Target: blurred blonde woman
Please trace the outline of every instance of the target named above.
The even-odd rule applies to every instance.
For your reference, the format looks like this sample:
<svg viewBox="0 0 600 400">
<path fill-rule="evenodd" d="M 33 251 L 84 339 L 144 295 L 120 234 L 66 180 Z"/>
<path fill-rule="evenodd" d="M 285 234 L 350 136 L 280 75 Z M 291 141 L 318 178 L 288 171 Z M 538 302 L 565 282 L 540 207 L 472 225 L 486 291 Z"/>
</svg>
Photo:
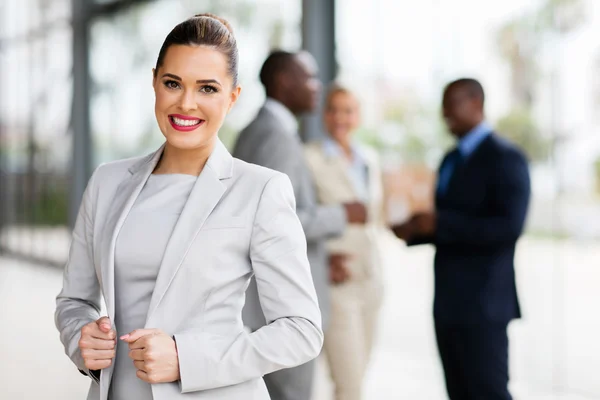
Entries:
<svg viewBox="0 0 600 400">
<path fill-rule="evenodd" d="M 376 155 L 353 141 L 353 135 L 360 122 L 360 112 L 358 100 L 347 88 L 336 84 L 330 88 L 326 98 L 324 121 L 327 136 L 324 140 L 306 145 L 306 155 L 316 186 L 319 201 L 324 204 L 337 204 L 353 201 L 360 201 L 367 205 L 369 220 L 366 225 L 349 224 L 342 237 L 329 241 L 331 292 L 331 320 L 325 332 L 325 351 L 335 389 L 335 400 L 361 400 L 363 381 L 373 345 L 382 295 L 382 279 L 380 271 L 380 255 L 378 249 L 378 238 L 384 228 L 383 207 L 383 189 L 382 178 Z"/>
</svg>

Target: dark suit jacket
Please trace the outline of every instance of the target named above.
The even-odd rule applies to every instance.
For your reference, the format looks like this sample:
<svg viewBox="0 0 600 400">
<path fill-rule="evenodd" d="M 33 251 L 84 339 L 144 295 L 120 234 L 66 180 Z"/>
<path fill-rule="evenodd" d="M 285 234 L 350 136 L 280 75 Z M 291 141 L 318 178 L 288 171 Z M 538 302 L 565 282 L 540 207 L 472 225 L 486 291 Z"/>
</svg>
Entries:
<svg viewBox="0 0 600 400">
<path fill-rule="evenodd" d="M 506 323 L 521 316 L 515 283 L 514 258 L 516 243 L 523 230 L 530 197 L 530 179 L 526 158 L 518 148 L 495 134 L 490 134 L 479 146 L 454 172 L 444 194 L 436 195 L 437 229 L 435 237 L 419 238 L 408 245 L 431 243 L 436 246 L 435 265 L 435 287 L 434 316 L 437 322 L 456 323 Z"/>
</svg>

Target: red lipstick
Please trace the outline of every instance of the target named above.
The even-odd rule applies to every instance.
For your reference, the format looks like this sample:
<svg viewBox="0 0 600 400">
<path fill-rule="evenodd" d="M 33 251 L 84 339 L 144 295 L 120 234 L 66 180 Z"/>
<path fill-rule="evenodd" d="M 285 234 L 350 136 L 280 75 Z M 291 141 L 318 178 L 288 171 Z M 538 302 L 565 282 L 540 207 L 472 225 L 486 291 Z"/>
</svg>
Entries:
<svg viewBox="0 0 600 400">
<path fill-rule="evenodd" d="M 187 132 L 192 131 L 204 124 L 205 120 L 195 117 L 188 116 L 177 114 L 169 114 L 168 118 L 171 125 L 175 130 L 183 132 Z"/>
</svg>

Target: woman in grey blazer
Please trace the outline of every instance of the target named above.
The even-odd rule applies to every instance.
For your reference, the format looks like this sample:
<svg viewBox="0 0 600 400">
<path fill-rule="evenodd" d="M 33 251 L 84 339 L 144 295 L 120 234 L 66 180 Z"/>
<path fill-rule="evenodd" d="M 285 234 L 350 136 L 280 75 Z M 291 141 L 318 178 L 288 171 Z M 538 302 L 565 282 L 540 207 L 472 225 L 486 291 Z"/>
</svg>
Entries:
<svg viewBox="0 0 600 400">
<path fill-rule="evenodd" d="M 92 379 L 88 400 L 178 399 L 270 399 L 261 376 L 280 369 L 297 366 L 318 356 L 323 342 L 320 313 L 307 258 L 305 236 L 295 212 L 295 200 L 288 176 L 232 158 L 218 138 L 218 130 L 241 92 L 236 79 L 238 55 L 235 38 L 226 20 L 204 13 L 178 24 L 165 40 L 152 75 L 156 98 L 155 115 L 166 142 L 159 150 L 149 156 L 105 164 L 96 169 L 85 192 L 75 227 L 62 290 L 57 299 L 56 324 L 67 354 L 80 371 Z M 251 334 L 244 330 L 241 317 L 245 291 L 253 274 L 257 281 L 261 305 L 268 324 Z M 107 315 L 101 316 L 101 295 L 106 303 Z"/>
</svg>

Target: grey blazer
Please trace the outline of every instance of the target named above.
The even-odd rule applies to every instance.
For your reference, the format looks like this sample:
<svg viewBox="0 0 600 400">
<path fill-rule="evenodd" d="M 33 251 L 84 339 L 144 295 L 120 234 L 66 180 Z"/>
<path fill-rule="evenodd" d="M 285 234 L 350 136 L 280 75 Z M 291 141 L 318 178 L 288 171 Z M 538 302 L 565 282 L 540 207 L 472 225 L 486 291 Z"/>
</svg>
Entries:
<svg viewBox="0 0 600 400">
<path fill-rule="evenodd" d="M 261 376 L 271 372 L 305 363 L 319 355 L 323 339 L 320 314 L 306 254 L 306 241 L 296 214 L 292 187 L 286 175 L 232 158 L 223 145 L 218 142 L 204 169 L 198 178 L 168 243 L 150 304 L 145 328 L 158 328 L 175 337 L 179 355 L 181 380 L 175 383 L 151 385 L 154 400 L 189 399 L 231 400 L 246 399 L 270 399 Z M 147 157 L 125 160 L 102 165 L 94 173 L 86 189 L 74 230 L 69 259 L 65 269 L 63 288 L 57 298 L 56 323 L 67 354 L 78 368 L 87 373 L 78 346 L 81 326 L 99 318 L 102 293 L 110 319 L 115 320 L 114 285 L 114 259 L 116 238 L 130 209 L 162 154 L 162 148 Z M 245 291 L 252 276 L 256 277 L 260 299 L 268 325 L 252 333 L 245 331 L 241 318 Z M 106 400 L 113 368 L 102 369 L 99 383 L 93 381 L 87 399 Z"/>
<path fill-rule="evenodd" d="M 306 236 L 308 256 L 321 310 L 323 327 L 327 324 L 329 313 L 329 287 L 328 256 L 325 244 L 328 239 L 342 235 L 346 227 L 346 218 L 345 211 L 341 205 L 322 206 L 318 204 L 312 176 L 304 157 L 304 150 L 297 132 L 286 130 L 286 124 L 279 120 L 277 115 L 264 106 L 252 122 L 240 133 L 233 152 L 234 156 L 250 163 L 256 164 L 282 172 L 289 176 L 293 187 L 297 205 L 296 210 Z M 243 313 L 244 322 L 250 329 L 257 329 L 265 324 L 255 286 L 251 285 L 247 292 L 246 306 Z"/>
</svg>

